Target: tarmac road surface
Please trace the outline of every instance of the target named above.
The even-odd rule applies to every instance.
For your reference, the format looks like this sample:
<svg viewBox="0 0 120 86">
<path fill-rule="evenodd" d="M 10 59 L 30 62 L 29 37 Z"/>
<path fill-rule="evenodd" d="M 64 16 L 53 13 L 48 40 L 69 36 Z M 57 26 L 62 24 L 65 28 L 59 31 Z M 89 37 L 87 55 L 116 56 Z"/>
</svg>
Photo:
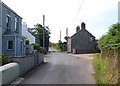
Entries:
<svg viewBox="0 0 120 86">
<path fill-rule="evenodd" d="M 80 55 L 82 54 L 76 55 L 72 54 L 68 54 L 64 52 L 60 52 L 56 51 L 53 49 L 51 49 L 49 54 L 45 55 L 45 63 L 44 63 L 31 71 L 27 73 L 24 77 L 24 80 L 19 84 L 96 84 L 96 82 L 93 75 L 94 70 L 92 64 L 91 59 L 89 59 L 90 54 L 89 56 L 89 54 Z"/>
</svg>

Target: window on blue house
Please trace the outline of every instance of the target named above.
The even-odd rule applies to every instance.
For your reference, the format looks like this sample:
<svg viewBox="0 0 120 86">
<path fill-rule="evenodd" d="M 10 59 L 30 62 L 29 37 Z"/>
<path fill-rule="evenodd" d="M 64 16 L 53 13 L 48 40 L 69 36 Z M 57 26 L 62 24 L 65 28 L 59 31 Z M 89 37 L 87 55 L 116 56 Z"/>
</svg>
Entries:
<svg viewBox="0 0 120 86">
<path fill-rule="evenodd" d="M 19 18 L 15 17 L 15 31 L 18 32 L 19 30 L 19 26 L 18 19 Z"/>
<path fill-rule="evenodd" d="M 6 25 L 7 29 L 11 29 L 11 17 L 8 13 L 6 19 Z"/>
<path fill-rule="evenodd" d="M 8 41 L 7 46 L 8 48 L 6 49 L 10 50 L 13 49 L 13 41 Z"/>
</svg>

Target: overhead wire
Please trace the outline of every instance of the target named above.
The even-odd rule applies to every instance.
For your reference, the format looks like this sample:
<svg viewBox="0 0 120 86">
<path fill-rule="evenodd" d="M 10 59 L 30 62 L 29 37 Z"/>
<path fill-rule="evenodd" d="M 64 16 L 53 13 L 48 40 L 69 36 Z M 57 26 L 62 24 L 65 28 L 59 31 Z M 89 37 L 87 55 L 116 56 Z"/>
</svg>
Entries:
<svg viewBox="0 0 120 86">
<path fill-rule="evenodd" d="M 72 22 L 71 26 L 72 26 L 79 14 L 85 2 L 85 0 L 82 0 L 82 1 L 78 10 L 77 11 L 77 12 Z"/>
</svg>

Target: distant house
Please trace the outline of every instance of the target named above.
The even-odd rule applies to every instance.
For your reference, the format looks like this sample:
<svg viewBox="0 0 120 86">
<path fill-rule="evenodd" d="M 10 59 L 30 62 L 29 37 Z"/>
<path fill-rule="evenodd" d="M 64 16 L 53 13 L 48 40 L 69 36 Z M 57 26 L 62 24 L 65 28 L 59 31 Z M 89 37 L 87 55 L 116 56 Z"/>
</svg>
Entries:
<svg viewBox="0 0 120 86">
<path fill-rule="evenodd" d="M 72 35 L 70 39 L 68 39 L 67 48 L 67 52 L 76 53 L 90 53 L 99 52 L 99 50 L 97 46 L 97 40 L 95 40 L 95 37 L 89 32 L 85 29 L 85 24 L 83 21 L 81 25 L 81 29 L 80 31 L 80 26 L 77 26 L 76 31 L 76 32 L 73 36 Z"/>
<path fill-rule="evenodd" d="M 6 55 L 9 56 L 24 56 L 26 54 L 25 49 L 25 37 L 22 36 L 22 18 L 15 12 L 5 4 L 2 2 L 1 1 L 0 8 L 0 15 L 1 13 L 0 18 L 1 18 L 0 21 L 1 21 L 0 24 L 1 25 L 0 28 L 0 30 L 1 28 L 0 33 L 2 37 L 2 39 L 0 39 L 1 49 L 1 53 Z"/>
<path fill-rule="evenodd" d="M 35 43 L 35 37 L 28 31 L 27 24 L 24 22 L 23 21 L 22 28 L 22 35 L 29 39 L 30 44 Z"/>
</svg>

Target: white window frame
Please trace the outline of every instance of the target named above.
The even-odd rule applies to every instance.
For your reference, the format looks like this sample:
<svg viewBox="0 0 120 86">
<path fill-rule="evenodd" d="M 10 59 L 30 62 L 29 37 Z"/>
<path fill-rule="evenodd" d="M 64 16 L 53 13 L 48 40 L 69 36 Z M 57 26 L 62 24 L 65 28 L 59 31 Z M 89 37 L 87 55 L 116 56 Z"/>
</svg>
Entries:
<svg viewBox="0 0 120 86">
<path fill-rule="evenodd" d="M 19 18 L 15 17 L 15 29 L 16 33 L 19 28 L 18 27 L 18 19 Z"/>
<path fill-rule="evenodd" d="M 6 19 L 6 25 L 7 29 L 11 29 L 11 17 L 9 14 L 7 14 Z M 9 24 L 7 28 L 7 25 L 8 21 L 10 23 L 10 27 Z M 8 20 L 7 20 L 9 16 L 10 20 L 10 21 Z"/>
<path fill-rule="evenodd" d="M 7 50 L 13 50 L 13 42 L 14 41 L 11 40 L 7 41 Z M 9 49 L 9 41 L 12 41 L 12 49 Z"/>
</svg>

